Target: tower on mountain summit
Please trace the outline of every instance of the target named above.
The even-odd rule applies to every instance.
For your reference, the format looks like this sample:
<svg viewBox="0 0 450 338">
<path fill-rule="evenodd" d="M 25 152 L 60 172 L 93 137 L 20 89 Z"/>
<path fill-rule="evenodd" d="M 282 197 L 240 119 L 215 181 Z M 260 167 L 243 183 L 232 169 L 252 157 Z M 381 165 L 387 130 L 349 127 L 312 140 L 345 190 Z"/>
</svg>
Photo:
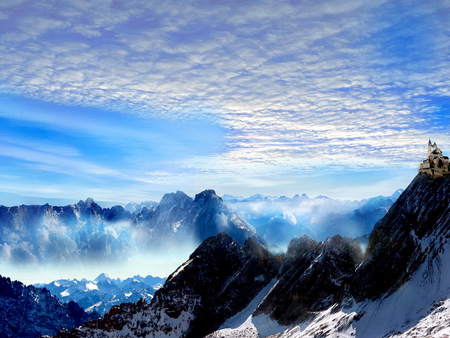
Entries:
<svg viewBox="0 0 450 338">
<path fill-rule="evenodd" d="M 434 141 L 433 145 L 429 139 L 428 146 L 428 158 L 421 163 L 420 166 L 419 173 L 424 173 L 433 176 L 450 176 L 450 162 L 448 157 L 443 155 L 441 150 Z"/>
</svg>

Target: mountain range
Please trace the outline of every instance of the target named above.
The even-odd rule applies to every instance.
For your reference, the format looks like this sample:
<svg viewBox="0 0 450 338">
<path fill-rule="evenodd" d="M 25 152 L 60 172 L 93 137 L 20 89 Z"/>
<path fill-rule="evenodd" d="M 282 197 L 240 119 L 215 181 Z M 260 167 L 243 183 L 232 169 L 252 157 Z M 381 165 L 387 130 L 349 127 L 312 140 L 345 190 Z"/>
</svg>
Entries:
<svg viewBox="0 0 450 338">
<path fill-rule="evenodd" d="M 66 303 L 73 301 L 83 308 L 87 312 L 96 312 L 102 315 L 109 311 L 112 306 L 127 302 L 135 303 L 141 299 L 149 302 L 153 297 L 155 291 L 162 287 L 166 279 L 164 278 L 149 276 L 144 277 L 136 276 L 122 280 L 120 279 L 113 279 L 103 273 L 93 280 L 61 279 L 45 284 L 37 284 L 34 286 L 46 289 L 59 298 L 61 302 Z"/>
<path fill-rule="evenodd" d="M 188 260 L 172 273 L 150 302 L 142 301 L 115 306 L 101 318 L 87 323 L 71 331 L 63 330 L 55 337 L 249 337 L 365 337 L 444 337 L 450 334 L 448 323 L 450 311 L 450 266 L 446 263 L 450 254 L 450 177 L 435 177 L 420 173 L 391 207 L 371 233 L 366 251 L 357 239 L 336 235 L 323 241 L 317 241 L 305 235 L 291 240 L 286 255 L 275 255 L 256 239 L 250 237 L 241 245 L 225 232 L 208 238 L 191 254 Z"/>
<path fill-rule="evenodd" d="M 238 215 L 256 229 L 257 233 L 265 239 L 269 245 L 275 245 L 282 248 L 286 248 L 292 238 L 305 234 L 316 240 L 322 241 L 337 234 L 345 236 L 356 237 L 366 235 L 372 231 L 373 227 L 387 212 L 403 191 L 403 189 L 399 189 L 390 196 L 379 196 L 358 201 L 332 199 L 325 196 L 319 196 L 315 198 L 309 198 L 306 194 L 296 195 L 292 198 L 282 197 L 270 197 L 259 194 L 246 198 L 224 195 L 224 202 Z"/>
<path fill-rule="evenodd" d="M 0 206 L 0 262 L 21 266 L 36 264 L 66 265 L 72 263 L 100 264 L 105 263 L 126 263 L 128 259 L 139 253 L 178 251 L 186 247 L 191 251 L 207 237 L 226 231 L 238 242 L 243 244 L 246 239 L 252 236 L 257 236 L 254 230 L 231 210 L 213 190 L 205 190 L 192 198 L 181 192 L 165 194 L 159 204 L 145 203 L 140 205 L 116 206 L 109 208 L 102 208 L 90 198 L 72 205 L 63 206 L 39 205 L 24 205 L 12 207 Z"/>
</svg>

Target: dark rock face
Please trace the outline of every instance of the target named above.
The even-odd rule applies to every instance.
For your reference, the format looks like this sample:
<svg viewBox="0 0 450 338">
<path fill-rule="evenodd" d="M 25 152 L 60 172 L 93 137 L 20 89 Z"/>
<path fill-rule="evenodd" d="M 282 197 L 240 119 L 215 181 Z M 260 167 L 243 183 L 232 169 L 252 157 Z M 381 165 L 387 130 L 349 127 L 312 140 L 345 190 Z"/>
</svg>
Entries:
<svg viewBox="0 0 450 338">
<path fill-rule="evenodd" d="M 0 319 L 0 330 L 2 337 L 21 338 L 35 338 L 41 335 L 53 335 L 63 327 L 71 329 L 87 321 L 98 317 L 97 313 L 89 315 L 74 302 L 63 304 L 47 290 L 24 285 L 17 281 L 12 281 L 8 278 L 0 277 Z"/>
<path fill-rule="evenodd" d="M 363 263 L 357 270 L 353 279 L 352 292 L 357 300 L 370 298 L 374 299 L 389 291 L 393 292 L 404 283 L 423 261 L 425 256 L 418 241 L 436 231 L 449 237 L 450 211 L 450 178 L 442 177 L 432 177 L 426 174 L 419 174 L 412 182 L 391 208 L 387 214 L 376 226 L 370 236 L 366 257 Z"/>
<path fill-rule="evenodd" d="M 342 302 L 349 294 L 349 283 L 355 268 L 362 261 L 362 251 L 357 240 L 337 235 L 323 242 L 319 243 L 306 236 L 292 240 L 287 253 L 287 258 L 280 271 L 278 283 L 270 292 L 254 314 L 256 316 L 261 313 L 270 314 L 271 318 L 276 320 L 283 325 L 288 325 L 309 318 L 311 312 L 325 310 L 333 304 Z"/>
<path fill-rule="evenodd" d="M 99 329 L 105 331 L 130 331 L 136 336 L 156 337 L 163 334 L 179 337 L 202 337 L 216 329 L 226 320 L 246 307 L 250 302 L 277 274 L 280 264 L 279 260 L 264 247 L 255 240 L 251 238 L 247 240 L 244 246 L 240 245 L 224 232 L 216 236 L 206 239 L 182 266 L 169 276 L 163 288 L 157 291 L 151 303 L 139 302 L 135 304 L 124 304 L 113 307 L 109 313 L 99 320 L 85 324 L 82 328 L 69 332 L 60 332 L 58 337 L 95 337 Z"/>
</svg>

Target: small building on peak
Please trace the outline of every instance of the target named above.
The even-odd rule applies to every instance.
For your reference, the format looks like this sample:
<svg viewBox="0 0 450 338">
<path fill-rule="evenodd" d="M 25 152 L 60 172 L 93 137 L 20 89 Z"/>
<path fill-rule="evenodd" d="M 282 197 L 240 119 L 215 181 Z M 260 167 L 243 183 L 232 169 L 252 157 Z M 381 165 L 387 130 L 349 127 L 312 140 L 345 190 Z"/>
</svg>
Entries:
<svg viewBox="0 0 450 338">
<path fill-rule="evenodd" d="M 441 150 L 434 141 L 433 145 L 429 139 L 428 146 L 428 158 L 421 163 L 420 166 L 419 173 L 424 173 L 433 176 L 450 176 L 450 162 L 448 157 L 443 155 Z"/>
</svg>

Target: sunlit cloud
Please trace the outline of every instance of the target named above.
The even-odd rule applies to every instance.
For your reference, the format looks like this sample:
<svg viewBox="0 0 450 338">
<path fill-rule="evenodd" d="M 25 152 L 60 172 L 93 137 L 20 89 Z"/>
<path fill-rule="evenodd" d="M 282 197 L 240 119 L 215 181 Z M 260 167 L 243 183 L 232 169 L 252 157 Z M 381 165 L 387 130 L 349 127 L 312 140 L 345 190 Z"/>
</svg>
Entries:
<svg viewBox="0 0 450 338">
<path fill-rule="evenodd" d="M 81 146 L 63 145 L 52 153 L 39 146 L 15 145 L 21 149 L 4 148 L 2 156 L 32 163 L 43 170 L 56 170 L 67 173 L 70 166 L 84 173 L 103 173 L 132 182 L 170 186 L 177 180 L 188 185 L 188 177 L 201 176 L 215 184 L 214 175 L 265 175 L 269 176 L 319 168 L 338 171 L 342 168 L 373 170 L 398 167 L 412 168 L 424 156 L 424 146 L 430 136 L 441 144 L 449 144 L 445 112 L 449 107 L 450 71 L 446 62 L 450 50 L 448 19 L 450 4 L 446 2 L 347 1 L 338 5 L 328 2 L 261 1 L 257 3 L 220 3 L 205 1 L 185 1 L 181 4 L 170 1 L 159 4 L 139 0 L 123 2 L 71 0 L 57 3 L 4 1 L 0 4 L 0 89 L 7 94 L 46 102 L 50 105 L 43 109 L 2 109 L 0 116 L 10 120 L 32 122 L 62 129 L 66 133 L 87 135 L 108 151 L 127 145 L 117 156 L 115 162 L 90 158 Z M 151 118 L 169 121 L 196 121 L 185 125 L 183 136 L 177 135 L 178 128 L 166 128 L 148 133 Z M 222 136 L 210 142 L 213 146 L 191 151 L 200 141 L 187 135 L 203 135 L 204 141 L 213 137 L 216 129 Z M 98 118 L 86 109 L 120 112 L 122 119 Z M 78 156 L 67 155 L 68 160 L 65 165 L 59 163 L 69 149 Z M 68 105 L 80 110 L 64 110 Z M 170 159 L 166 154 L 178 149 Z"/>
</svg>

